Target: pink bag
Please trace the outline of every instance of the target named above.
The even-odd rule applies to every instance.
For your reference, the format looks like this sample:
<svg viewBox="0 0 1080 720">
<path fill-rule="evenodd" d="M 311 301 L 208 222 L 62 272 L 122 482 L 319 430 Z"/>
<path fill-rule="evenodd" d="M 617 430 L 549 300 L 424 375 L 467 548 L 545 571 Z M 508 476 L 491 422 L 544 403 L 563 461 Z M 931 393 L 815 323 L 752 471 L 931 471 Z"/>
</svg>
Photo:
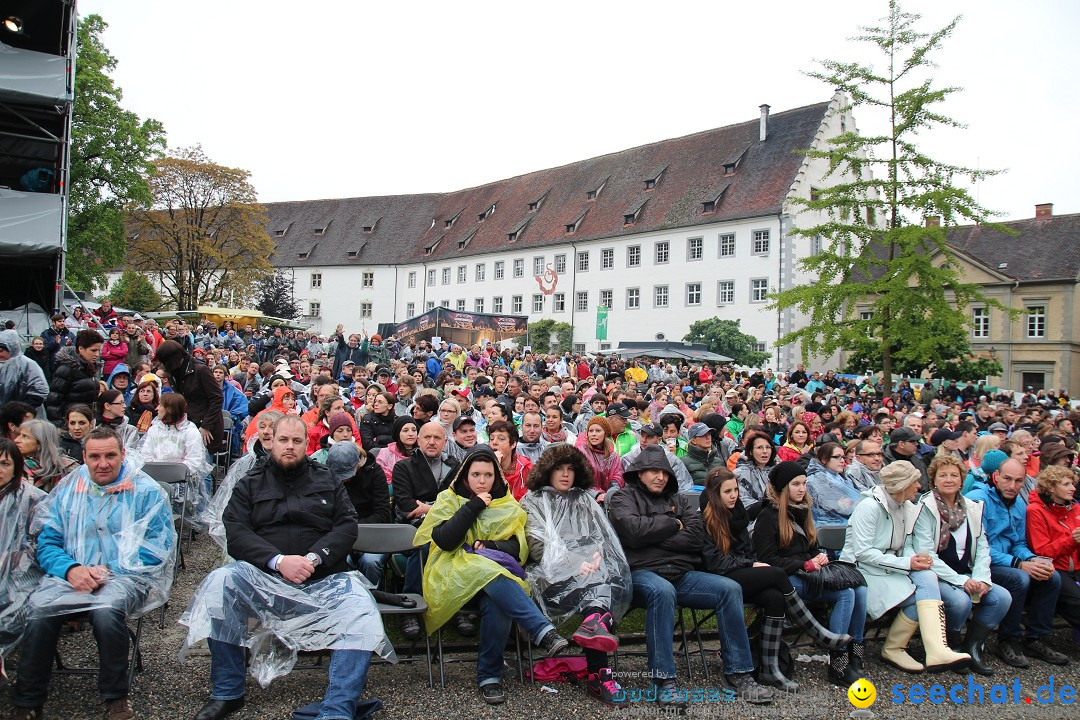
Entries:
<svg viewBox="0 0 1080 720">
<path fill-rule="evenodd" d="M 530 673 L 532 681 L 551 682 L 575 681 L 585 678 L 588 674 L 586 659 L 582 656 L 559 656 L 543 659 L 535 663 Z"/>
</svg>

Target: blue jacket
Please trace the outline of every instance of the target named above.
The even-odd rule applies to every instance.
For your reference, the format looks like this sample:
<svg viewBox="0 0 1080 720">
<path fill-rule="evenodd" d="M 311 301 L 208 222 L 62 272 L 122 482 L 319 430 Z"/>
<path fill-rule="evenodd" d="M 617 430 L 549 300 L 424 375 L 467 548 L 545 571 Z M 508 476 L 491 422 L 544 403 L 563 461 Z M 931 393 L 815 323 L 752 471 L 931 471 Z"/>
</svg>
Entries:
<svg viewBox="0 0 1080 720">
<path fill-rule="evenodd" d="M 435 356 L 431 356 L 425 364 L 427 375 L 434 381 L 442 371 L 443 367 L 442 362 Z"/>
<path fill-rule="evenodd" d="M 982 483 L 976 483 L 975 488 L 964 494 L 966 498 L 983 502 L 983 521 L 990 548 L 991 565 L 1011 567 L 1018 567 L 1020 562 L 1030 559 L 1036 555 L 1026 544 L 1026 501 L 1019 494 L 1011 506 L 1007 506 L 995 488 Z"/>
</svg>

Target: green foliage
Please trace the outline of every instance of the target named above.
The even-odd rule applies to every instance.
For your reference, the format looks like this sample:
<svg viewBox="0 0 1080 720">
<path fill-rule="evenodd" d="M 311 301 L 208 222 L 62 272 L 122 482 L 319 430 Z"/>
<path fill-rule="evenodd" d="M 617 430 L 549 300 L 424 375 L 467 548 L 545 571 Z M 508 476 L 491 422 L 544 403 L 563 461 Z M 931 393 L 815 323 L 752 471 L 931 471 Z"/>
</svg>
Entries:
<svg viewBox="0 0 1080 720">
<path fill-rule="evenodd" d="M 545 318 L 529 324 L 528 329 L 530 341 L 537 352 L 561 354 L 568 351 L 572 351 L 573 345 L 573 329 L 569 323 L 558 322 L 550 318 Z M 556 340 L 553 344 L 549 339 L 554 332 Z"/>
<path fill-rule="evenodd" d="M 975 380 L 993 376 L 1000 377 L 1003 370 L 1002 365 L 996 360 L 986 357 L 976 358 L 970 355 L 966 355 L 955 360 L 951 360 L 941 363 L 935 377 L 940 377 L 946 380 L 956 380 L 960 381 Z"/>
<path fill-rule="evenodd" d="M 800 342 L 804 359 L 813 354 L 828 355 L 851 348 L 862 361 L 881 368 L 887 385 L 894 370 L 931 367 L 939 358 L 964 356 L 968 350 L 965 307 L 976 300 L 1009 312 L 998 302 L 985 296 L 977 285 L 963 282 L 954 256 L 946 242 L 947 229 L 962 222 L 985 223 L 993 213 L 981 206 L 959 182 L 983 179 L 999 172 L 953 165 L 927 156 L 917 146 L 917 136 L 941 127 L 962 127 L 935 108 L 960 88 L 934 88 L 927 71 L 934 66 L 929 56 L 939 49 L 958 23 L 959 17 L 932 34 L 915 28 L 920 16 L 902 12 L 898 0 L 890 0 L 890 12 L 882 27 L 866 27 L 856 40 L 869 43 L 884 56 L 884 68 L 826 59 L 819 71 L 808 73 L 851 97 L 851 107 L 884 115 L 889 131 L 881 135 L 862 135 L 850 130 L 832 139 L 830 148 L 810 150 L 809 157 L 828 160 L 830 185 L 795 203 L 824 217 L 819 224 L 794 230 L 794 235 L 823 238 L 822 251 L 798 263 L 815 280 L 772 296 L 771 309 L 796 309 L 810 320 L 805 327 L 783 336 L 781 344 Z M 939 216 L 941 227 L 924 227 L 926 217 Z"/>
<path fill-rule="evenodd" d="M 257 302 L 254 308 L 267 315 L 290 320 L 294 320 L 300 316 L 300 307 L 295 299 L 292 279 L 279 270 L 261 284 Z"/>
<path fill-rule="evenodd" d="M 116 68 L 116 60 L 100 40 L 107 25 L 99 15 L 88 15 L 78 23 L 78 42 L 71 137 L 71 163 L 66 270 L 66 281 L 75 288 L 105 287 L 105 273 L 123 264 L 125 256 L 125 208 L 130 204 L 150 201 L 150 190 L 147 178 L 153 171 L 153 160 L 165 148 L 165 134 L 162 124 L 154 119 L 141 120 L 136 114 L 121 108 L 122 93 L 109 75 Z"/>
<path fill-rule="evenodd" d="M 163 301 L 161 296 L 148 279 L 141 273 L 131 270 L 125 270 L 109 291 L 109 298 L 114 305 L 140 312 L 154 312 L 163 309 Z"/>
<path fill-rule="evenodd" d="M 726 320 L 716 317 L 692 323 L 683 340 L 691 342 L 705 344 L 710 351 L 732 358 L 736 364 L 758 368 L 769 360 L 769 353 L 754 350 L 754 345 L 757 341 L 755 337 L 742 332 L 740 328 L 741 320 Z"/>
</svg>

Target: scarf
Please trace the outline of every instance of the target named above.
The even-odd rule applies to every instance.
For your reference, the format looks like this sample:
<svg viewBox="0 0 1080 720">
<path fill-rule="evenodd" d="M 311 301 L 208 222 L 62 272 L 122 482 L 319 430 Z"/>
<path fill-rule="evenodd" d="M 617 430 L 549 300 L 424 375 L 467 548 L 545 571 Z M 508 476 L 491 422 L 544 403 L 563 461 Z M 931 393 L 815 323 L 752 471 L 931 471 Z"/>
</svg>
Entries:
<svg viewBox="0 0 1080 720">
<path fill-rule="evenodd" d="M 936 488 L 932 492 L 938 508 L 940 517 L 939 526 L 939 536 L 937 548 L 937 552 L 941 553 L 948 545 L 951 533 L 959 528 L 966 520 L 966 505 L 963 496 L 958 493 L 956 499 L 955 504 L 951 509 L 944 501 Z"/>
<path fill-rule="evenodd" d="M 557 443 L 566 442 L 567 436 L 565 429 L 561 428 L 557 433 L 549 433 L 547 429 L 543 430 L 542 437 L 550 443 Z"/>
<path fill-rule="evenodd" d="M 902 505 L 896 501 L 892 495 L 886 492 L 881 492 L 885 505 L 891 519 L 891 538 L 888 550 L 898 556 L 901 555 L 906 538 L 906 531 L 902 509 Z"/>
</svg>

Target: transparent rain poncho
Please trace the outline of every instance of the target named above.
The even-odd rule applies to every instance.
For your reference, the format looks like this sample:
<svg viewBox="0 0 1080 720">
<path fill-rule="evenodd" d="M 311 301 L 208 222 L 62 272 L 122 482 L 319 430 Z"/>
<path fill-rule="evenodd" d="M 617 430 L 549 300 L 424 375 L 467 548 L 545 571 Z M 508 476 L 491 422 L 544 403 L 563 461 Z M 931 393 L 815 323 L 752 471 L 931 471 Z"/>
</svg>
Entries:
<svg viewBox="0 0 1080 720">
<path fill-rule="evenodd" d="M 63 479 L 39 505 L 33 519 L 31 533 L 36 538 L 38 562 L 46 575 L 29 599 L 33 614 L 40 616 L 63 615 L 105 608 L 120 608 L 130 617 L 140 617 L 168 601 L 172 582 L 177 538 L 168 496 L 157 482 L 125 460 L 117 480 L 100 487 L 91 478 L 87 466 L 83 465 Z M 108 573 L 106 581 L 93 592 L 78 592 L 64 579 L 75 564 L 87 567 L 106 566 Z"/>
<path fill-rule="evenodd" d="M 538 492 L 530 491 L 520 501 L 527 514 L 526 534 L 533 558 L 542 546 L 541 561 L 529 563 L 526 568 L 533 595 L 545 613 L 553 622 L 560 623 L 590 607 L 607 609 L 617 621 L 624 615 L 632 597 L 631 573 L 620 542 L 601 507 L 586 491 L 576 487 L 562 493 L 547 485 Z"/>
<path fill-rule="evenodd" d="M 260 458 L 252 451 L 233 462 L 228 472 L 207 505 L 206 509 L 197 515 L 196 520 L 206 528 L 210 536 L 221 548 L 227 558 L 227 542 L 225 529 L 223 521 L 223 514 L 232 496 L 233 491 L 239 479 L 249 472 Z"/>
<path fill-rule="evenodd" d="M 160 418 L 156 418 L 138 446 L 138 453 L 144 462 L 154 462 L 183 463 L 187 469 L 187 483 L 170 486 L 174 511 L 178 517 L 183 503 L 187 503 L 187 515 L 195 527 L 202 527 L 199 517 L 207 508 L 211 500 L 208 478 L 213 468 L 198 428 L 185 418 L 175 425 L 165 425 Z"/>
<path fill-rule="evenodd" d="M 856 505 L 861 499 L 861 493 L 844 481 L 842 477 L 828 473 L 823 469 L 817 473 L 808 474 L 807 489 L 812 499 L 812 514 L 814 522 L 819 525 L 847 525 Z"/>
<path fill-rule="evenodd" d="M 18 642 L 27 618 L 29 596 L 37 587 L 44 574 L 36 562 L 36 548 L 29 530 L 37 507 L 47 496 L 43 491 L 26 482 L 22 482 L 14 491 L 5 495 L 0 501 L 0 656 L 4 655 Z"/>
<path fill-rule="evenodd" d="M 265 688 L 276 678 L 288 674 L 296 663 L 298 652 L 320 650 L 354 650 L 371 651 L 394 662 L 397 657 L 385 634 L 381 617 L 369 589 L 372 585 L 358 572 L 339 572 L 305 585 L 293 584 L 276 575 L 268 574 L 245 562 L 238 561 L 212 571 L 198 588 L 180 622 L 188 627 L 188 634 L 180 654 L 182 661 L 191 646 L 207 638 L 248 648 L 251 654 L 250 674 Z"/>
</svg>

